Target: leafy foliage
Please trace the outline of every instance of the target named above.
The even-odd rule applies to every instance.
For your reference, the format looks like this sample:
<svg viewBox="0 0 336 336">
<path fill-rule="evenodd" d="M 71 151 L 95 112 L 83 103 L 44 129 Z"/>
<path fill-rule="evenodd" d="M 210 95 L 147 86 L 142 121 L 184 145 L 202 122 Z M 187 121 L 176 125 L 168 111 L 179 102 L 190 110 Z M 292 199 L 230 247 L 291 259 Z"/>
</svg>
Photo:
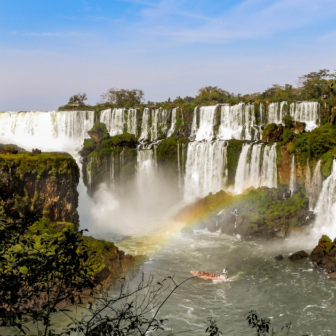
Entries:
<svg viewBox="0 0 336 336">
<path fill-rule="evenodd" d="M 145 93 L 141 90 L 135 89 L 131 90 L 112 88 L 105 93 L 101 95 L 102 101 L 110 103 L 112 106 L 125 107 L 134 107 L 140 104 L 143 98 L 144 94 Z"/>
<path fill-rule="evenodd" d="M 246 318 L 250 327 L 255 329 L 257 336 L 266 335 L 264 334 L 269 333 L 270 329 L 270 323 L 271 323 L 269 318 L 261 318 L 255 310 L 251 310 L 251 311 L 246 314 L 245 313 L 245 318 Z"/>
</svg>

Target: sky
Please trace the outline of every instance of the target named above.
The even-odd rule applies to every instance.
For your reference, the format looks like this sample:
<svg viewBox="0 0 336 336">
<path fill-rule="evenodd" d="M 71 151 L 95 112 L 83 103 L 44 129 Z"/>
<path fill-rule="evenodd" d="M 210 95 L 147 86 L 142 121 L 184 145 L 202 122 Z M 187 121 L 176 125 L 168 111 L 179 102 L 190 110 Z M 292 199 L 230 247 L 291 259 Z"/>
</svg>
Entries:
<svg viewBox="0 0 336 336">
<path fill-rule="evenodd" d="M 181 96 L 195 96 L 199 88 L 206 86 L 217 86 L 230 92 L 243 94 L 263 91 L 273 84 L 296 84 L 299 76 L 320 69 L 336 70 L 336 0 L 330 0 L 162 0 L 158 1 L 148 0 L 0 0 L 0 111 L 35 110 L 53 110 L 66 103 L 70 96 L 78 92 L 87 92 L 89 105 L 100 101 L 100 95 L 110 88 L 145 90 L 145 101 L 163 101 Z"/>
</svg>

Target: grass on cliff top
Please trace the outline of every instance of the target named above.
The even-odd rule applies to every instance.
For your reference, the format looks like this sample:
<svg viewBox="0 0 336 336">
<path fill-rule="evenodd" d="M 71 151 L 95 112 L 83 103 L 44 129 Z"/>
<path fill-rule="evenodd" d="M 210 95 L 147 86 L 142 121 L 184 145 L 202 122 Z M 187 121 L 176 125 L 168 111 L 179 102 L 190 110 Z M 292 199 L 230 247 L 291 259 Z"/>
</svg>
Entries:
<svg viewBox="0 0 336 336">
<path fill-rule="evenodd" d="M 231 211 L 237 209 L 239 214 L 243 216 L 247 221 L 251 223 L 272 225 L 274 221 L 283 218 L 295 218 L 298 212 L 303 209 L 307 209 L 309 202 L 303 190 L 299 192 L 284 201 L 283 196 L 283 190 L 273 188 L 261 187 L 261 188 L 249 190 L 243 194 L 234 196 L 221 191 L 216 194 L 210 194 L 206 197 L 197 201 L 193 204 L 188 206 L 180 211 L 175 217 L 176 220 L 188 223 L 194 223 L 213 215 L 223 209 L 228 209 Z M 297 224 L 293 222 L 293 227 Z"/>
<path fill-rule="evenodd" d="M 28 152 L 29 153 L 8 154 L 0 153 L 0 169 L 5 172 L 11 169 L 11 173 L 13 173 L 12 169 L 15 168 L 17 174 L 35 173 L 39 178 L 43 173 L 47 173 L 55 176 L 58 174 L 69 174 L 78 180 L 79 176 L 79 169 L 76 162 L 71 155 L 65 153 L 61 153 L 53 152 L 47 153 L 35 154 Z"/>
</svg>

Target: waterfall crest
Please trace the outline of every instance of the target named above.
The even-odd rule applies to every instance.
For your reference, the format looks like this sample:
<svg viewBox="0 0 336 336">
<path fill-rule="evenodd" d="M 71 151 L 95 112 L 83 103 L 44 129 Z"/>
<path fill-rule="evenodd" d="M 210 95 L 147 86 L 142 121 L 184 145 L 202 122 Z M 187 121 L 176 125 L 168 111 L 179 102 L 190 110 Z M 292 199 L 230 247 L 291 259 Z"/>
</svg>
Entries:
<svg viewBox="0 0 336 336">
<path fill-rule="evenodd" d="M 4 112 L 0 113 L 0 139 L 6 139 L 5 141 L 28 147 L 58 148 L 63 147 L 59 144 L 62 142 L 66 145 L 70 139 L 75 145 L 82 144 L 84 138 L 88 137 L 87 131 L 92 128 L 94 121 L 94 111 L 49 111 L 45 112 L 39 111 L 30 111 L 26 112 Z"/>
<path fill-rule="evenodd" d="M 216 106 L 208 106 L 200 107 L 200 120 L 199 127 L 196 134 L 196 141 L 200 141 L 205 140 L 210 141 L 213 139 L 214 135 L 213 129 L 215 121 L 215 113 L 217 108 L 217 104 Z"/>
<path fill-rule="evenodd" d="M 295 102 L 297 103 L 292 103 L 290 106 L 290 114 L 296 122 L 297 121 L 306 123 L 306 129 L 307 131 L 311 131 L 320 125 L 320 104 L 317 102 Z"/>
</svg>

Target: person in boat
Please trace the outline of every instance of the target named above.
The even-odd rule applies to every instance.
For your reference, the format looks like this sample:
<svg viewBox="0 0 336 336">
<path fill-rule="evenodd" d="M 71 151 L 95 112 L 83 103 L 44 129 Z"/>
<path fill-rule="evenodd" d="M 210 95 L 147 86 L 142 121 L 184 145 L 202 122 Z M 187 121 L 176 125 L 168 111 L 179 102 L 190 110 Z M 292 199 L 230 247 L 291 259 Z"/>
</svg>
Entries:
<svg viewBox="0 0 336 336">
<path fill-rule="evenodd" d="M 223 274 L 222 272 L 221 277 L 224 277 L 226 280 L 228 277 L 228 270 L 226 266 L 223 270 Z"/>
</svg>

